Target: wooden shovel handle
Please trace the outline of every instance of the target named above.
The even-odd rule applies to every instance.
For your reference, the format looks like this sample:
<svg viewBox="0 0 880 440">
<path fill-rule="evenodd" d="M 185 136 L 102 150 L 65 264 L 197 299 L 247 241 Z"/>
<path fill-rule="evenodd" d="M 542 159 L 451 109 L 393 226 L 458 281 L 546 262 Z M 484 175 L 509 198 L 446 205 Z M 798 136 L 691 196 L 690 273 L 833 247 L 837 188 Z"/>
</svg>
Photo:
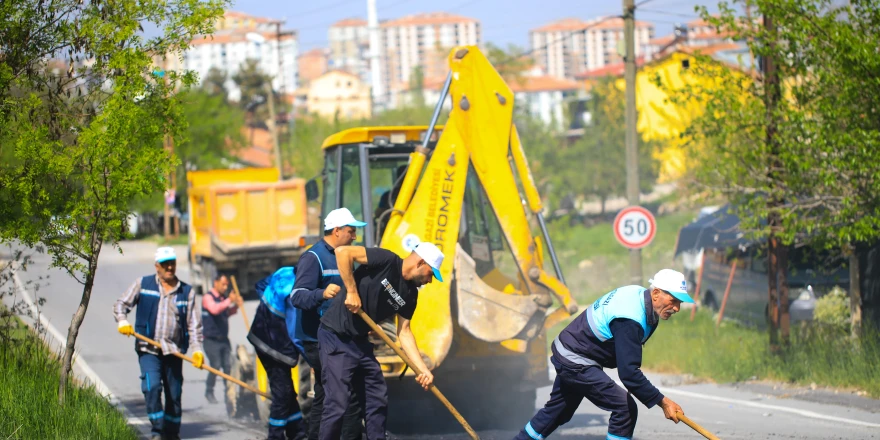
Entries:
<svg viewBox="0 0 880 440">
<path fill-rule="evenodd" d="M 270 395 L 259 390 L 237 379 L 211 367 L 208 365 L 203 364 L 201 368 L 211 373 L 221 377 L 242 387 L 250 391 L 269 399 L 271 399 Z M 137 333 L 133 333 L 133 336 L 140 340 L 160 349 L 163 347 L 156 341 Z M 178 352 L 174 352 L 173 355 L 190 363 L 194 363 L 193 359 Z"/>
<path fill-rule="evenodd" d="M 694 422 L 682 413 L 678 412 L 676 414 L 679 419 L 697 432 L 702 435 L 707 439 L 712 440 L 720 440 L 719 438 L 706 430 L 698 424 Z"/>
<path fill-rule="evenodd" d="M 369 316 L 364 313 L 360 308 L 357 313 L 371 328 L 373 332 L 380 336 L 388 346 L 392 348 L 395 352 L 414 372 L 417 376 L 422 373 L 412 362 L 408 357 L 385 333 Z M 462 416 L 439 390 L 437 387 L 432 384 L 429 387 L 432 392 L 452 414 L 465 429 L 472 439 L 479 440 L 479 436 Z"/>
</svg>

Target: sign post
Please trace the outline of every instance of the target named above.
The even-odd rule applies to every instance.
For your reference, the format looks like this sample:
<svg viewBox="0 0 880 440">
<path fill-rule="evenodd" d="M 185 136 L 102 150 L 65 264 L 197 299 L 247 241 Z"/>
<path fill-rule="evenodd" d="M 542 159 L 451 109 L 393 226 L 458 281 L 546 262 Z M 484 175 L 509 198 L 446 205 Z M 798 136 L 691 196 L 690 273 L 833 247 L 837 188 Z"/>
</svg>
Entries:
<svg viewBox="0 0 880 440">
<path fill-rule="evenodd" d="M 620 211 L 614 220 L 613 227 L 614 234 L 617 240 L 624 246 L 630 249 L 640 249 L 650 244 L 656 233 L 656 222 L 652 213 L 643 207 L 637 206 L 630 206 Z"/>
</svg>

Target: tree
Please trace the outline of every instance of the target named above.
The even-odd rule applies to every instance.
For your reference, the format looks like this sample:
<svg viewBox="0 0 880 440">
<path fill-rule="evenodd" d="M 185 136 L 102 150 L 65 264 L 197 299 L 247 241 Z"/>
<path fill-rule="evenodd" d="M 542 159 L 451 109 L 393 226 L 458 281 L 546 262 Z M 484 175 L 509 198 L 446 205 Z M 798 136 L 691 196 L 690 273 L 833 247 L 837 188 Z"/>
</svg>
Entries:
<svg viewBox="0 0 880 440">
<path fill-rule="evenodd" d="M 409 90 L 411 97 L 411 104 L 416 107 L 421 107 L 425 106 L 424 91 L 424 72 L 422 66 L 415 66 L 412 70 L 409 81 Z"/>
<path fill-rule="evenodd" d="M 829 0 L 785 1 L 781 0 L 755 0 L 739 2 L 753 15 L 763 16 L 763 22 L 741 17 L 734 6 L 719 4 L 720 15 L 711 17 L 703 7 L 700 14 L 717 29 L 731 33 L 736 40 L 748 42 L 750 51 L 762 61 L 762 72 L 744 72 L 740 69 L 722 68 L 708 56 L 697 56 L 690 73 L 714 79 L 701 85 L 691 84 L 672 97 L 677 103 L 699 102 L 704 109 L 684 135 L 692 149 L 702 166 L 695 170 L 694 183 L 728 199 L 742 214 L 741 227 L 753 238 L 768 239 L 771 265 L 768 294 L 771 323 L 769 336 L 772 346 L 777 347 L 780 326 L 784 343 L 788 339 L 785 285 L 786 249 L 790 245 L 847 250 L 880 237 L 880 178 L 876 171 L 880 158 L 880 87 L 876 74 L 880 69 L 880 12 L 880 0 L 855 0 L 840 6 Z M 857 282 L 851 289 L 854 307 L 861 303 Z M 858 332 L 858 313 L 854 313 L 853 331 Z M 856 273 L 857 258 L 852 257 L 849 264 Z"/>
<path fill-rule="evenodd" d="M 15 240 L 32 247 L 41 243 L 52 257 L 52 265 L 66 271 L 83 286 L 80 303 L 71 320 L 62 360 L 59 401 L 64 401 L 77 336 L 88 306 L 102 246 L 106 243 L 120 250 L 119 241 L 127 236 L 126 223 L 132 199 L 163 190 L 168 185 L 167 177 L 176 159 L 162 149 L 162 138 L 170 133 L 179 139 L 184 130 L 179 100 L 173 90 L 193 84 L 195 75 L 183 72 L 163 72 L 156 67 L 156 60 L 164 56 L 178 56 L 193 38 L 210 32 L 214 20 L 227 4 L 223 0 L 125 3 L 59 0 L 48 3 L 32 0 L 13 0 L 0 4 L 0 135 L 4 160 L 0 167 L 0 241 Z M 159 35 L 148 39 L 140 27 L 147 23 L 161 30 Z"/>
<path fill-rule="evenodd" d="M 221 95 L 225 101 L 228 96 L 225 86 L 228 76 L 226 72 L 215 67 L 212 67 L 207 74 L 202 82 L 202 89 L 211 95 Z"/>
<path fill-rule="evenodd" d="M 240 90 L 240 96 L 239 103 L 242 108 L 246 108 L 251 104 L 255 102 L 265 102 L 266 98 L 266 85 L 271 82 L 271 77 L 261 70 L 257 61 L 252 59 L 247 59 L 241 66 L 238 72 L 233 75 L 232 79 Z M 255 111 L 258 116 L 258 120 L 266 120 L 268 117 L 268 110 L 266 106 L 258 106 Z"/>
<path fill-rule="evenodd" d="M 527 56 L 522 48 L 514 44 L 509 44 L 507 50 L 501 48 L 490 43 L 486 43 L 485 53 L 487 58 L 506 82 L 510 83 L 515 82 L 523 84 L 525 72 L 529 70 L 533 64 L 532 59 Z"/>
<path fill-rule="evenodd" d="M 174 143 L 174 153 L 181 162 L 176 171 L 179 182 L 186 181 L 186 170 L 202 170 L 226 167 L 236 151 L 244 146 L 245 140 L 241 130 L 246 125 L 245 116 L 242 110 L 226 101 L 224 94 L 209 94 L 203 89 L 193 89 L 181 93 L 177 98 L 181 106 L 181 116 L 187 122 L 182 138 Z M 186 185 L 180 185 L 178 191 L 178 196 L 186 200 Z"/>
</svg>

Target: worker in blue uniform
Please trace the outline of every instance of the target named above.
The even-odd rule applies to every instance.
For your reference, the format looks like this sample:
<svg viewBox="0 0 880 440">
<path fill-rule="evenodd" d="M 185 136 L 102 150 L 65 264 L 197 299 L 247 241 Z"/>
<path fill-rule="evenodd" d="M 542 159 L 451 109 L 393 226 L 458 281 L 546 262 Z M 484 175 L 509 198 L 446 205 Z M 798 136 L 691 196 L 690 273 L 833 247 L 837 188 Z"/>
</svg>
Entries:
<svg viewBox="0 0 880 440">
<path fill-rule="evenodd" d="M 268 425 L 268 440 L 299 440 L 305 437 L 303 418 L 296 396 L 292 376 L 292 370 L 297 364 L 302 347 L 297 345 L 293 330 L 296 325 L 296 315 L 293 307 L 289 307 L 288 301 L 296 279 L 294 267 L 282 267 L 270 276 L 257 283 L 256 290 L 261 296 L 247 339 L 254 347 L 257 355 L 266 372 L 272 399 L 270 407 Z"/>
<path fill-rule="evenodd" d="M 357 240 L 357 228 L 364 227 L 366 223 L 355 219 L 352 213 L 346 208 L 339 208 L 328 213 L 324 220 L 324 237 L 308 250 L 300 259 L 297 265 L 297 274 L 290 301 L 300 312 L 295 331 L 295 339 L 300 340 L 304 350 L 302 354 L 313 369 L 316 380 L 314 384 L 314 398 L 308 417 L 308 440 L 319 440 L 319 429 L 324 406 L 325 393 L 321 379 L 323 373 L 318 342 L 318 330 L 321 318 L 330 305 L 332 300 L 341 289 L 343 282 L 338 270 L 335 249 L 341 246 L 348 246 Z M 351 390 L 348 409 L 343 418 L 342 440 L 361 440 L 363 431 L 362 410 L 356 390 Z"/>
<path fill-rule="evenodd" d="M 618 288 L 602 296 L 569 324 L 551 344 L 552 355 L 550 359 L 557 373 L 549 400 L 517 435 L 516 440 L 542 440 L 571 419 L 580 403 L 585 397 L 598 407 L 611 413 L 606 439 L 614 440 L 631 439 L 635 429 L 638 410 L 633 396 L 649 408 L 658 405 L 663 409 L 666 418 L 679 423 L 677 413 L 683 412 L 680 406 L 664 395 L 645 377 L 640 368 L 642 361 L 642 347 L 656 330 L 660 320 L 666 320 L 679 311 L 682 302 L 694 303 L 688 292 L 685 277 L 679 272 L 664 268 L 651 279 L 649 288 L 633 285 Z M 603 368 L 617 368 L 619 377 L 625 388 L 620 387 L 604 372 Z"/>
</svg>

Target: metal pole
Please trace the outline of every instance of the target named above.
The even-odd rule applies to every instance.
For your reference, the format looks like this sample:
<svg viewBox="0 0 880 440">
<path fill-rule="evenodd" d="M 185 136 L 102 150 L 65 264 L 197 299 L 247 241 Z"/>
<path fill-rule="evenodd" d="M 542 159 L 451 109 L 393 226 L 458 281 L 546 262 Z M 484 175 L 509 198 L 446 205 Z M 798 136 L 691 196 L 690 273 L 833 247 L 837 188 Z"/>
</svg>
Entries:
<svg viewBox="0 0 880 440">
<path fill-rule="evenodd" d="M 545 220 L 542 213 L 538 211 L 537 218 L 546 244 L 558 279 L 564 284 L 566 284 L 561 268 L 559 264 L 558 259 L 556 254 L 546 226 Z"/>
<path fill-rule="evenodd" d="M 626 129 L 625 134 L 626 158 L 626 186 L 628 203 L 631 207 L 640 205 L 639 188 L 637 131 L 636 124 L 636 69 L 635 46 L 634 0 L 624 0 L 624 29 L 626 54 L 625 59 L 625 103 L 626 107 L 625 116 Z M 640 249 L 630 249 L 630 259 L 631 283 L 638 285 L 642 284 L 642 262 Z"/>
<path fill-rule="evenodd" d="M 426 134 L 422 144 L 422 149 L 427 149 L 429 141 L 433 135 L 435 125 L 436 125 L 442 110 L 443 104 L 448 94 L 451 85 L 452 75 L 451 70 L 448 74 L 443 86 L 440 97 L 436 105 Z"/>
</svg>

